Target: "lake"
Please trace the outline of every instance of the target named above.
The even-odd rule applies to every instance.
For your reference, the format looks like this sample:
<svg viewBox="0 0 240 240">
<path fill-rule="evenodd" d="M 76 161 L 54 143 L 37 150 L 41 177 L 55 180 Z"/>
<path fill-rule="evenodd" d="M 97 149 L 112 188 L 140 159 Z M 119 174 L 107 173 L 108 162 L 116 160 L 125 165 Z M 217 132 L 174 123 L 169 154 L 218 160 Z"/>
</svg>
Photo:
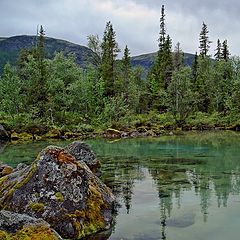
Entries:
<svg viewBox="0 0 240 240">
<path fill-rule="evenodd" d="M 92 236 L 86 239 L 117 240 L 156 240 L 160 239 L 175 240 L 227 240 L 239 239 L 240 229 L 240 134 L 233 132 L 204 132 L 200 133 L 187 133 L 176 136 L 165 136 L 157 138 L 125 139 L 110 141 L 102 139 L 92 140 L 86 140 L 96 154 L 102 165 L 102 179 L 113 191 L 118 201 L 114 226 L 110 231 Z M 15 167 L 19 162 L 31 163 L 39 151 L 49 144 L 64 146 L 70 142 L 64 141 L 56 141 L 52 142 L 40 142 L 0 145 L 0 161 Z"/>
</svg>

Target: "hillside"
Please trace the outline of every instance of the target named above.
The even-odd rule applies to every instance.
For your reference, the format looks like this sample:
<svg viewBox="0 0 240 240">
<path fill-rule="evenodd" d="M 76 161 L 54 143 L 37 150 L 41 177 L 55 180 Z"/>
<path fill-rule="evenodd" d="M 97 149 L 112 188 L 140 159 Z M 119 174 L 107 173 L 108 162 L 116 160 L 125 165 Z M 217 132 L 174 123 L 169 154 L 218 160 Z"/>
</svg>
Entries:
<svg viewBox="0 0 240 240">
<path fill-rule="evenodd" d="M 149 70 L 155 60 L 157 56 L 157 52 L 155 52 L 153 53 L 145 54 L 137 56 L 135 56 L 131 58 L 131 62 L 133 66 L 140 66 L 147 70 Z M 195 55 L 188 53 L 184 53 L 184 61 L 186 65 L 191 66 L 194 60 Z"/>
<path fill-rule="evenodd" d="M 73 53 L 75 54 L 77 63 L 82 67 L 85 68 L 89 65 L 92 65 L 94 62 L 95 55 L 92 50 L 86 47 L 63 40 L 47 37 L 46 36 L 45 43 L 45 51 L 46 57 L 52 59 L 56 52 L 63 52 L 66 54 Z M 21 49 L 27 48 L 31 48 L 35 46 L 37 41 L 35 36 L 22 35 L 20 36 L 15 36 L 7 38 L 0 37 L 0 74 L 2 73 L 4 65 L 8 62 L 14 65 L 16 64 L 17 57 Z M 145 77 L 147 72 L 152 65 L 158 53 L 148 53 L 150 54 L 145 54 L 137 56 L 131 57 L 131 62 L 133 66 L 140 66 L 144 68 L 145 72 Z M 185 65 L 191 65 L 194 58 L 194 54 L 185 53 Z"/>
<path fill-rule="evenodd" d="M 52 38 L 46 37 L 45 42 L 45 53 L 47 58 L 53 58 L 55 53 L 61 51 L 66 54 L 71 53 L 75 53 L 77 63 L 84 68 L 93 62 L 92 60 L 95 54 L 89 48 L 63 40 Z M 20 35 L 22 36 L 16 36 L 5 38 L 0 37 L 0 74 L 4 66 L 8 62 L 14 65 L 16 64 L 17 57 L 21 49 L 34 47 L 36 44 L 36 36 Z"/>
</svg>

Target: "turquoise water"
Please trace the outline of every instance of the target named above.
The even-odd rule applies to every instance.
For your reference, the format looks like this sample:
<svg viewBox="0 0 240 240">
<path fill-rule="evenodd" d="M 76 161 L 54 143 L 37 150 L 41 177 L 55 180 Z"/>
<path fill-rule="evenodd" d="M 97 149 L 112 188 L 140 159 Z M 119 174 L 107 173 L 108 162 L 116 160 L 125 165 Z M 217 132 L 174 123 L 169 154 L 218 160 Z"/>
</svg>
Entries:
<svg viewBox="0 0 240 240">
<path fill-rule="evenodd" d="M 157 138 L 135 139 L 125 139 L 117 141 L 97 140 L 90 140 L 86 141 L 93 149 L 102 164 L 102 180 L 111 187 L 118 200 L 118 211 L 113 229 L 106 233 L 93 236 L 87 239 L 134 240 L 155 240 L 159 239 L 176 240 L 227 240 L 239 239 L 240 229 L 240 135 L 233 132 L 208 132 L 204 133 L 190 133 L 179 136 L 170 136 Z M 51 143 L 39 142 L 24 144 L 8 144 L 0 148 L 0 160 L 14 166 L 21 162 L 30 163 L 41 149 L 49 144 L 65 146 L 69 143 L 64 141 Z"/>
</svg>

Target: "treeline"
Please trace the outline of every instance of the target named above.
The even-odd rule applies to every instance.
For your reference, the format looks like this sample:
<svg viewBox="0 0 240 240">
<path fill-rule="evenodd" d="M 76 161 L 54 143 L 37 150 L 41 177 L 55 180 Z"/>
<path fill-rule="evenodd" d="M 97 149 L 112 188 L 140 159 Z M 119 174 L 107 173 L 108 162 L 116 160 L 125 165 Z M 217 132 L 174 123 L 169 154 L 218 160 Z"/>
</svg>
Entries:
<svg viewBox="0 0 240 240">
<path fill-rule="evenodd" d="M 40 30 L 36 47 L 22 50 L 19 55 L 16 67 L 6 64 L 0 80 L 0 121 L 9 127 L 24 126 L 35 123 L 40 123 L 48 126 L 65 127 L 74 130 L 79 129 L 92 130 L 98 128 L 102 129 L 107 127 L 128 128 L 144 125 L 173 125 L 177 126 L 203 124 L 224 125 L 237 124 L 239 117 L 240 104 L 239 100 L 240 94 L 240 57 L 230 57 L 227 40 L 217 42 L 214 59 L 208 54 L 211 42 L 209 39 L 207 26 L 204 22 L 199 37 L 199 54 L 196 53 L 192 67 L 184 66 L 184 55 L 179 42 L 172 52 L 172 40 L 166 31 L 164 6 L 162 6 L 160 22 L 159 48 L 156 60 L 149 72 L 145 80 L 141 68 L 132 68 L 130 60 L 130 51 L 126 45 L 122 60 L 117 60 L 119 49 L 112 23 L 108 21 L 101 41 L 97 35 L 88 36 L 88 47 L 92 49 L 95 54 L 94 63 L 86 69 L 82 69 L 76 64 L 74 55 L 65 56 L 58 52 L 52 60 L 45 58 L 44 49 L 45 32 L 42 26 Z"/>
</svg>

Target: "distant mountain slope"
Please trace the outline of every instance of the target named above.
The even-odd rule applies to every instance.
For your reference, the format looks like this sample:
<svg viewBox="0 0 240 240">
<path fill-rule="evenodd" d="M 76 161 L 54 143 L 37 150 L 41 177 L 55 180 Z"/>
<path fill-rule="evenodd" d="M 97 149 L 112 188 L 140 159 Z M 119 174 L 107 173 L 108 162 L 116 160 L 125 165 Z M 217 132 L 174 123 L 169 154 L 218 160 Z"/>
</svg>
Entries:
<svg viewBox="0 0 240 240">
<path fill-rule="evenodd" d="M 46 36 L 45 43 L 45 51 L 46 57 L 52 59 L 56 52 L 63 52 L 66 54 L 70 53 L 74 53 L 76 57 L 76 60 L 79 65 L 84 68 L 94 63 L 94 59 L 96 58 L 95 53 L 90 49 L 86 47 L 63 40 L 47 37 Z M 35 47 L 37 40 L 36 36 L 20 35 L 22 36 L 14 36 L 8 38 L 0 37 L 0 75 L 1 75 L 4 65 L 8 62 L 15 65 L 19 53 L 21 49 Z M 131 60 L 132 66 L 140 66 L 144 68 L 145 72 L 144 76 L 146 76 L 148 71 L 152 65 L 155 59 L 156 59 L 157 53 L 148 53 L 150 54 L 145 54 L 137 56 L 132 57 Z M 184 58 L 186 65 L 191 65 L 194 59 L 194 54 L 185 53 Z"/>
<path fill-rule="evenodd" d="M 145 70 L 149 70 L 152 65 L 154 62 L 157 56 L 157 52 L 155 52 L 153 53 L 145 54 L 137 56 L 135 56 L 131 58 L 131 62 L 132 66 L 140 66 L 144 68 Z M 188 53 L 184 53 L 184 61 L 187 66 L 191 66 L 194 60 L 195 55 Z"/>
<path fill-rule="evenodd" d="M 61 51 L 67 54 L 70 53 L 74 53 L 76 57 L 76 61 L 80 66 L 85 67 L 93 62 L 94 54 L 92 50 L 86 47 L 63 40 L 52 38 L 46 37 L 45 42 L 45 52 L 47 58 L 53 58 L 55 53 Z M 22 36 L 16 36 L 5 38 L 0 37 L 0 74 L 4 66 L 8 62 L 14 65 L 16 64 L 17 57 L 21 49 L 27 48 L 31 48 L 35 46 L 37 41 L 36 36 L 20 35 Z"/>
</svg>

